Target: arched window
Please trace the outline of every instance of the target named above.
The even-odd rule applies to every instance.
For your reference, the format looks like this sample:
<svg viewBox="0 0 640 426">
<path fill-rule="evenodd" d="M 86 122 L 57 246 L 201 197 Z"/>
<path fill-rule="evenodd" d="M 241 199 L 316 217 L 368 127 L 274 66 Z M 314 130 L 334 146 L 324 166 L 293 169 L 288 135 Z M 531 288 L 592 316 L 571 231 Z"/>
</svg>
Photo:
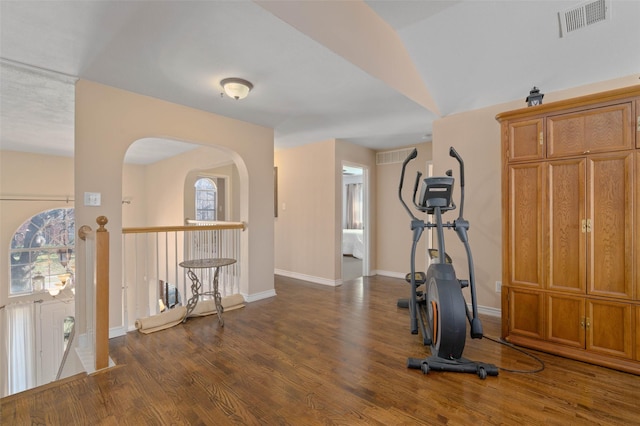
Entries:
<svg viewBox="0 0 640 426">
<path fill-rule="evenodd" d="M 198 178 L 195 184 L 195 188 L 196 220 L 203 220 L 212 221 L 216 220 L 217 200 L 217 188 L 215 182 L 209 178 Z"/>
<path fill-rule="evenodd" d="M 75 268 L 74 246 L 75 242 L 75 217 L 73 208 L 47 210 L 35 215 L 23 223 L 14 234 L 11 241 L 10 256 L 10 296 L 23 295 L 48 290 L 64 283 Z"/>
</svg>

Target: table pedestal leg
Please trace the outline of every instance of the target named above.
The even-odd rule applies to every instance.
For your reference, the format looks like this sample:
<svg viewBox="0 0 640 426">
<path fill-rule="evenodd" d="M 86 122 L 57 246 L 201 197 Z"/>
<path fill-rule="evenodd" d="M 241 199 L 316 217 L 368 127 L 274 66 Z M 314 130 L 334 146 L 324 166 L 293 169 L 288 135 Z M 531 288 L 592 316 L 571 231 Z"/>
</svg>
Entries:
<svg viewBox="0 0 640 426">
<path fill-rule="evenodd" d="M 201 291 L 202 285 L 197 275 L 190 269 L 187 271 L 187 275 L 192 282 L 191 287 L 192 297 L 188 299 L 187 304 L 187 312 L 183 322 L 185 322 L 194 309 L 197 304 L 199 296 Z"/>
<path fill-rule="evenodd" d="M 187 319 L 196 307 L 199 298 L 202 293 L 202 283 L 196 274 L 189 268 L 187 275 L 192 282 L 191 287 L 192 297 L 187 300 L 187 312 L 183 322 L 186 322 Z M 215 269 L 213 281 L 213 285 L 214 289 L 213 294 L 216 311 L 220 326 L 224 327 L 224 321 L 222 317 L 223 309 L 221 302 L 221 295 L 218 288 L 219 268 L 213 268 Z"/>
<path fill-rule="evenodd" d="M 216 308 L 219 323 L 222 328 L 224 325 L 224 321 L 222 317 L 223 309 L 221 302 L 221 296 L 219 292 L 218 284 L 219 268 L 215 268 L 214 279 L 213 286 L 214 284 L 214 300 Z"/>
</svg>

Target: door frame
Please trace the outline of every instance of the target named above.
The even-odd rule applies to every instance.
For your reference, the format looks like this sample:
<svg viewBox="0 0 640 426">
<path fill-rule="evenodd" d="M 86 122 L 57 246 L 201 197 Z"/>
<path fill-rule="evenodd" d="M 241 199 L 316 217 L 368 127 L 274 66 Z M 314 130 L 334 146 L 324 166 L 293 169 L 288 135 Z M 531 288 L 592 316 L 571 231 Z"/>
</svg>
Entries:
<svg viewBox="0 0 640 426">
<path fill-rule="evenodd" d="M 363 199 L 363 233 L 364 251 L 362 276 L 371 276 L 370 247 L 370 198 L 370 174 L 369 167 L 365 165 L 349 161 L 343 160 L 341 170 L 346 166 L 362 169 Z M 341 264 L 340 279 L 342 280 L 343 271 L 342 270 L 342 255 L 343 226 L 342 221 L 345 207 L 343 195 L 341 197 L 340 210 L 341 214 L 340 229 L 340 266 Z M 344 191 L 344 175 L 341 171 L 341 190 Z"/>
</svg>

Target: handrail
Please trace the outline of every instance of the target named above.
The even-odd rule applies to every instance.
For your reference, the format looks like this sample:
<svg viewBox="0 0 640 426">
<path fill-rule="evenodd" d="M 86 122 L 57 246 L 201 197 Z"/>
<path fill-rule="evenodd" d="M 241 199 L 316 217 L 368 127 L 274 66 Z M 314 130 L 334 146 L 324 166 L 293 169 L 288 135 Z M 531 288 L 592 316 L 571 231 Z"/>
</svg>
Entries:
<svg viewBox="0 0 640 426">
<path fill-rule="evenodd" d="M 73 345 L 76 332 L 75 317 L 71 317 L 74 319 L 74 323 L 72 326 L 71 331 L 68 338 L 63 355 L 63 357 L 60 363 L 57 374 L 55 380 L 60 380 L 65 365 L 70 351 Z"/>
<path fill-rule="evenodd" d="M 84 241 L 85 241 L 87 237 L 92 231 L 91 227 L 87 225 L 83 225 L 79 228 L 78 232 L 79 238 Z"/>
<path fill-rule="evenodd" d="M 240 229 L 244 231 L 246 228 L 246 224 L 242 222 L 221 222 L 220 224 L 208 225 L 201 225 L 195 226 L 191 225 L 171 226 L 145 227 L 134 227 L 122 228 L 122 233 L 125 234 L 144 233 L 165 232 L 195 231 L 212 230 Z"/>
</svg>

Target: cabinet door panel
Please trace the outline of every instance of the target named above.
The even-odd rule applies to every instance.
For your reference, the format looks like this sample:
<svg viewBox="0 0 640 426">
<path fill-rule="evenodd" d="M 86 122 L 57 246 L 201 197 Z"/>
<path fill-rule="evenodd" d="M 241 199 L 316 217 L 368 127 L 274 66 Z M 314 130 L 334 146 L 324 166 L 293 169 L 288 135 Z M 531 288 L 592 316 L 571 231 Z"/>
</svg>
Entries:
<svg viewBox="0 0 640 426">
<path fill-rule="evenodd" d="M 542 339 L 544 336 L 544 308 L 543 295 L 541 292 L 529 291 L 516 288 L 509 288 L 509 329 L 510 333 L 523 335 L 524 336 Z"/>
<path fill-rule="evenodd" d="M 634 359 L 640 361 L 640 306 L 635 305 L 633 311 L 634 309 L 634 317 L 635 339 L 635 352 Z"/>
<path fill-rule="evenodd" d="M 532 119 L 523 121 L 509 122 L 508 127 L 508 138 L 509 144 L 508 148 L 509 156 L 509 161 L 519 161 L 540 159 L 544 159 L 544 146 L 542 137 L 543 133 L 543 119 Z"/>
<path fill-rule="evenodd" d="M 627 304 L 596 300 L 587 300 L 587 350 L 605 354 L 628 358 L 632 358 L 632 309 L 631 305 Z"/>
<path fill-rule="evenodd" d="M 548 157 L 551 158 L 628 149 L 633 148 L 633 138 L 628 124 L 631 118 L 631 103 L 624 103 L 585 111 L 549 117 L 547 121 L 548 135 Z"/>
<path fill-rule="evenodd" d="M 636 100 L 635 107 L 635 119 L 636 139 L 636 148 L 640 148 L 640 100 Z"/>
<path fill-rule="evenodd" d="M 632 201 L 633 157 L 634 153 L 622 153 L 615 155 L 589 157 L 589 217 L 591 221 L 589 236 L 589 255 L 588 290 L 590 294 L 610 297 L 631 298 L 633 279 L 633 209 Z"/>
<path fill-rule="evenodd" d="M 567 291 L 584 294 L 586 279 L 586 234 L 582 228 L 582 222 L 585 217 L 585 158 L 571 160 L 550 162 L 548 168 L 548 180 L 549 202 L 546 217 L 548 234 L 546 238 L 547 246 L 546 258 L 548 262 L 548 274 L 547 287 L 554 290 Z"/>
<path fill-rule="evenodd" d="M 585 302 L 583 298 L 550 294 L 547 297 L 547 339 L 553 342 L 569 346 L 581 348 L 585 348 Z"/>
<path fill-rule="evenodd" d="M 549 158 L 555 158 L 573 155 L 583 155 L 586 151 L 586 144 L 584 138 L 584 118 L 582 115 L 568 114 L 555 117 L 549 117 L 547 120 L 547 130 L 548 154 Z"/>
<path fill-rule="evenodd" d="M 633 290 L 634 300 L 640 300 L 640 151 L 636 151 L 635 160 L 635 181 L 634 183 L 636 192 L 634 205 L 636 218 L 635 219 L 634 227 L 636 236 L 634 240 L 635 244 L 634 248 L 636 257 L 635 266 L 635 285 Z M 640 101 L 637 101 L 637 111 L 640 115 Z M 638 143 L 640 143 L 640 131 L 639 129 Z"/>
<path fill-rule="evenodd" d="M 509 251 L 510 261 L 509 270 L 510 284 L 534 287 L 542 287 L 543 283 L 542 275 L 542 232 L 543 190 L 544 163 L 516 165 L 509 167 Z"/>
</svg>

